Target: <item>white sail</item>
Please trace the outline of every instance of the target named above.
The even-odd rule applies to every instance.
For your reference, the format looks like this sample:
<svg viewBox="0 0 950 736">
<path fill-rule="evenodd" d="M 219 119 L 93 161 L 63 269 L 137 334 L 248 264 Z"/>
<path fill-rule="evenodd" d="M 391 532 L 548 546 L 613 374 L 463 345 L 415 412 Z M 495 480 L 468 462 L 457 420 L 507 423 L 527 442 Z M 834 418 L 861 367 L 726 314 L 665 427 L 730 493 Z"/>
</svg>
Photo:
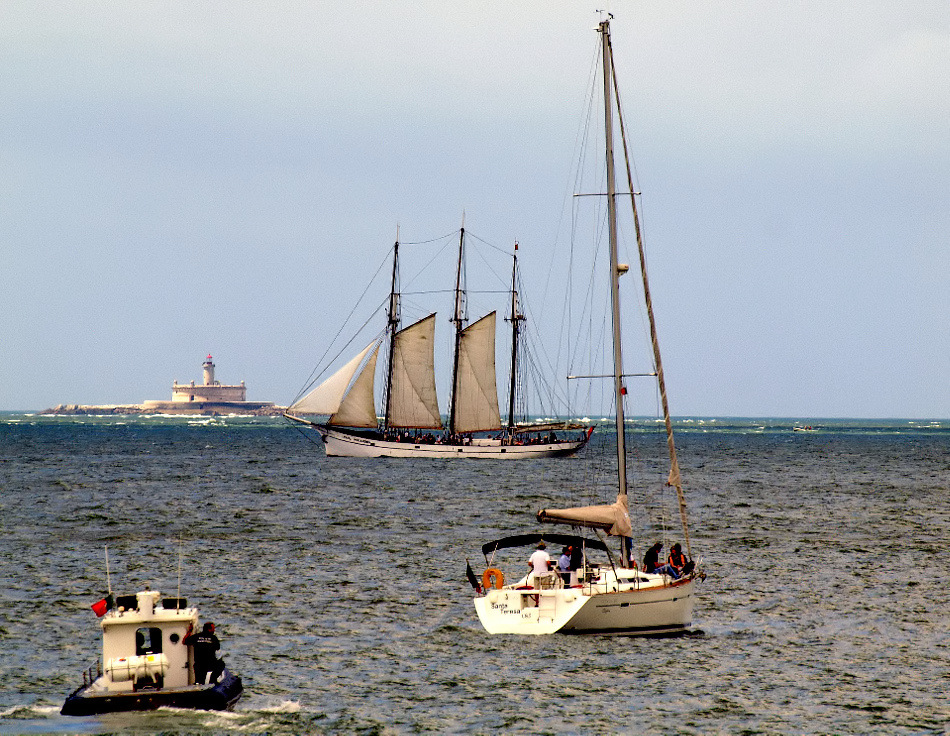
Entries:
<svg viewBox="0 0 950 736">
<path fill-rule="evenodd" d="M 392 358 L 392 379 L 389 399 L 388 426 L 401 428 L 438 429 L 442 427 L 435 387 L 434 354 L 435 313 L 396 333 Z"/>
<path fill-rule="evenodd" d="M 611 535 L 628 537 L 632 536 L 632 529 L 630 520 L 626 495 L 620 494 L 614 504 L 579 507 L 563 509 L 547 509 L 539 511 L 537 517 L 540 522 L 558 523 L 581 527 L 602 529 Z"/>
<path fill-rule="evenodd" d="M 331 415 L 338 411 L 353 377 L 369 352 L 377 344 L 375 340 L 355 357 L 301 399 L 288 408 L 288 412 L 300 414 Z"/>
<path fill-rule="evenodd" d="M 374 378 L 379 345 L 365 363 L 344 397 L 338 409 L 329 420 L 328 424 L 336 426 L 368 428 L 377 428 L 378 424 L 375 408 L 374 397 Z"/>
<path fill-rule="evenodd" d="M 455 425 L 452 429 L 458 433 L 495 430 L 501 427 L 496 384 L 495 359 L 495 331 L 496 313 L 492 312 L 462 330 L 459 348 L 457 381 L 453 398 L 455 406 Z"/>
</svg>

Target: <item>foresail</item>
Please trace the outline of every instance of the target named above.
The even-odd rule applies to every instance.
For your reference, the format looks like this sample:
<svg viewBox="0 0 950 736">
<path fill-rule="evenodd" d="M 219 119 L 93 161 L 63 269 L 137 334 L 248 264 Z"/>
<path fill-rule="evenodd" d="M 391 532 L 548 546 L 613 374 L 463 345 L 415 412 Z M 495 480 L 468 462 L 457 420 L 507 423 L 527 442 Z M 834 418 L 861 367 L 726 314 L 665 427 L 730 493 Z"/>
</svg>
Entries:
<svg viewBox="0 0 950 736">
<path fill-rule="evenodd" d="M 626 495 L 620 494 L 614 504 L 589 506 L 563 509 L 546 509 L 538 512 L 537 517 L 539 522 L 557 523 L 580 527 L 601 529 L 614 536 L 632 537 L 632 528 L 630 522 Z"/>
<path fill-rule="evenodd" d="M 462 330 L 459 352 L 457 383 L 453 397 L 455 405 L 455 425 L 452 430 L 459 433 L 494 430 L 501 428 L 496 382 L 495 357 L 495 335 L 496 313 L 492 312 Z"/>
<path fill-rule="evenodd" d="M 374 395 L 374 378 L 379 347 L 378 343 L 376 348 L 364 365 L 342 400 L 338 409 L 329 420 L 328 424 L 336 426 L 366 428 L 377 428 L 378 424 L 375 408 Z"/>
<path fill-rule="evenodd" d="M 288 413 L 299 414 L 332 415 L 338 411 L 347 388 L 359 367 L 363 362 L 366 356 L 377 343 L 375 340 L 355 357 L 301 399 L 288 408 Z"/>
<path fill-rule="evenodd" d="M 440 429 L 442 425 L 439 411 L 435 385 L 434 354 L 435 313 L 402 330 L 395 336 L 392 360 L 392 379 L 389 399 L 388 426 L 400 428 Z"/>
</svg>

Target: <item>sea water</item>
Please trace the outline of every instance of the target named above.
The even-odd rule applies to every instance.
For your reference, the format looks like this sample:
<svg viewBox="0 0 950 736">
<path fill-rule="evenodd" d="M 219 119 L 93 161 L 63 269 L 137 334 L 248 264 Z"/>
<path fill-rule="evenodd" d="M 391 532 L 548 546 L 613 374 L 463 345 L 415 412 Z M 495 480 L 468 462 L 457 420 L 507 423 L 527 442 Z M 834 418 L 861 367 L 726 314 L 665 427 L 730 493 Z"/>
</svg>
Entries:
<svg viewBox="0 0 950 736">
<path fill-rule="evenodd" d="M 599 427 L 590 446 L 574 458 L 511 462 L 325 458 L 322 449 L 278 418 L 58 417 L 0 414 L 0 733 L 626 733 L 649 734 L 947 733 L 950 722 L 947 552 L 950 535 L 950 422 L 802 420 L 817 431 L 795 433 L 792 420 L 677 419 L 677 441 L 690 514 L 692 548 L 709 576 L 699 587 L 691 635 L 666 639 L 597 636 L 489 637 L 477 622 L 465 573 L 466 558 L 481 572 L 481 543 L 507 534 L 537 530 L 536 510 L 571 503 L 564 490 L 582 488 L 600 449 L 608 461 L 613 443 L 607 424 Z M 245 695 L 231 714 L 172 710 L 82 718 L 61 717 L 58 710 L 102 649 L 91 605 L 108 590 L 103 546 L 109 550 L 112 590 L 131 594 L 145 586 L 188 598 L 217 628 L 229 665 L 244 678 Z M 663 468 L 644 456 L 666 442 L 633 422 L 628 436 L 632 470 Z M 634 480 L 632 507 L 652 493 L 648 481 Z M 517 552 L 511 574 L 526 569 Z M 682 541 L 674 523 L 668 539 Z"/>
</svg>

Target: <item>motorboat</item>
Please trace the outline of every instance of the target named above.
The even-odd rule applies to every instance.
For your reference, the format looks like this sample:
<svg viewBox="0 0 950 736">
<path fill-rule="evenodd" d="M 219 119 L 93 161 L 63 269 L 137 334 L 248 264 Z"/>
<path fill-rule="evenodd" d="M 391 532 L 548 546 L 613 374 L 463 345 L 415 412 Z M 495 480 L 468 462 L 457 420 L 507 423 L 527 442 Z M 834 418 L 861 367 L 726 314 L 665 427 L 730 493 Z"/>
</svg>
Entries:
<svg viewBox="0 0 950 736">
<path fill-rule="evenodd" d="M 190 635 L 199 631 L 199 612 L 182 597 L 163 597 L 161 593 L 147 588 L 133 595 L 109 596 L 92 606 L 100 619 L 102 634 L 102 657 L 83 673 L 83 684 L 68 696 L 61 710 L 62 715 L 83 716 L 113 712 L 154 710 L 162 706 L 206 710 L 226 710 L 232 708 L 243 693 L 242 679 L 223 666 L 215 679 L 210 672 L 203 683 L 195 680 L 194 647 L 185 643 Z"/>
</svg>

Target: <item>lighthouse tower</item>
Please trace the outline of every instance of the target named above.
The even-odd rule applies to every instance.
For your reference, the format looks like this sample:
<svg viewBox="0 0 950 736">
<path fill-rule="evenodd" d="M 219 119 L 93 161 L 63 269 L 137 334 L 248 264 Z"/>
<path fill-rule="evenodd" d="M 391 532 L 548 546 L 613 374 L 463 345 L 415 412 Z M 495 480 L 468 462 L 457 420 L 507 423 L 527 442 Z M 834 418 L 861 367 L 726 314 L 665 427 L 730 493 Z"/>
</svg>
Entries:
<svg viewBox="0 0 950 736">
<path fill-rule="evenodd" d="M 215 366 L 212 360 L 211 354 L 208 355 L 202 366 L 205 386 L 210 386 L 215 385 L 214 372 Z"/>
<path fill-rule="evenodd" d="M 203 374 L 203 385 L 192 381 L 187 384 L 179 384 L 176 379 L 172 388 L 172 410 L 181 411 L 187 407 L 203 411 L 208 410 L 218 410 L 250 407 L 234 407 L 235 403 L 246 404 L 246 387 L 243 381 L 239 384 L 223 385 L 215 379 L 215 365 L 210 353 L 202 364 Z M 146 402 L 146 408 L 159 408 L 163 402 Z M 255 408 L 262 407 L 264 403 L 256 403 Z"/>
</svg>

